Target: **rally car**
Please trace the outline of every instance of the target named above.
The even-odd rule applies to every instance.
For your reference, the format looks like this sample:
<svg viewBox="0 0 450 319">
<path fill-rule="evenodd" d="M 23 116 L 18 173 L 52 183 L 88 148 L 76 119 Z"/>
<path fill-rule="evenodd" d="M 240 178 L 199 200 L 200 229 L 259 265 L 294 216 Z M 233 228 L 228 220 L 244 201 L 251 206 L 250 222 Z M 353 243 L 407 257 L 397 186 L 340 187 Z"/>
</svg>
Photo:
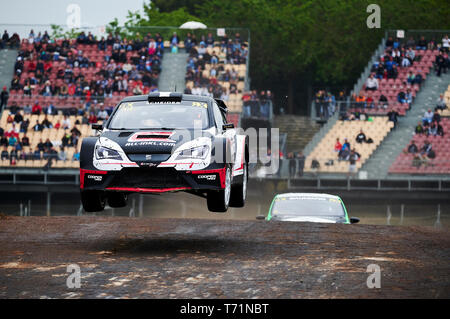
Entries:
<svg viewBox="0 0 450 319">
<path fill-rule="evenodd" d="M 356 217 L 349 217 L 343 201 L 339 196 L 329 194 L 313 193 L 287 193 L 276 195 L 273 200 L 266 219 L 280 221 L 303 222 L 330 223 L 338 223 L 351 224 L 358 223 L 359 219 Z"/>
<path fill-rule="evenodd" d="M 91 212 L 103 210 L 107 201 L 110 207 L 126 207 L 128 194 L 133 193 L 161 194 L 167 192 L 184 191 L 207 198 L 208 209 L 213 212 L 226 212 L 229 207 L 243 207 L 245 203 L 247 188 L 249 149 L 247 136 L 238 134 L 233 124 L 228 124 L 226 118 L 227 108 L 223 100 L 178 93 L 160 92 L 147 95 L 127 97 L 116 106 L 110 117 L 103 125 L 93 123 L 92 128 L 98 132 L 97 136 L 84 138 L 82 144 L 80 154 L 80 181 L 81 201 L 85 211 Z"/>
</svg>

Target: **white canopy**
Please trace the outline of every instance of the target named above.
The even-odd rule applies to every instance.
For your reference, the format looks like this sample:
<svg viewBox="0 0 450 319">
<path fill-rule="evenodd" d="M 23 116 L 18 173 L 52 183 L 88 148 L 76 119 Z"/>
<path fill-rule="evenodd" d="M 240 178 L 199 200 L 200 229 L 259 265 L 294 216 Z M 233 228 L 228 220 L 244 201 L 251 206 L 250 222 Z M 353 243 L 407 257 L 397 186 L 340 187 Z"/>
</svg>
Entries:
<svg viewBox="0 0 450 319">
<path fill-rule="evenodd" d="M 207 27 L 206 25 L 200 22 L 194 21 L 189 21 L 187 22 L 186 22 L 180 26 L 180 29 L 206 29 Z"/>
</svg>

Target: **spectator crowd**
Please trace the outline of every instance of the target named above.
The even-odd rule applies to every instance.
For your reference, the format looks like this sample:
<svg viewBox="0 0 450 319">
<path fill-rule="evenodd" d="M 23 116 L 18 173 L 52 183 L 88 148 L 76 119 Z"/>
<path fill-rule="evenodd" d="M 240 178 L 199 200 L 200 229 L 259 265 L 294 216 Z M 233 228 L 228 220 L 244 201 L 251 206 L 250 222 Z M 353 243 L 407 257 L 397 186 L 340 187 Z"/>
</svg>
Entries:
<svg viewBox="0 0 450 319">
<path fill-rule="evenodd" d="M 27 114 L 22 110 L 14 110 L 13 108 L 7 117 L 6 122 L 10 128 L 7 130 L 0 126 L 0 146 L 2 149 L 1 156 L 1 160 L 9 160 L 11 165 L 16 165 L 17 160 L 48 160 L 47 166 L 51 165 L 52 160 L 58 160 L 65 161 L 70 160 L 74 161 L 79 161 L 79 155 L 78 146 L 81 135 L 79 127 L 82 123 L 77 119 L 73 125 L 69 117 L 65 114 L 61 121 L 52 122 L 46 113 L 40 122 L 37 118 L 33 124 L 30 120 L 31 114 Z M 32 148 L 32 142 L 28 135 L 29 132 L 42 132 L 47 129 L 65 130 L 60 141 L 51 141 L 48 137 L 44 142 L 42 138 L 33 150 Z M 69 148 L 74 148 L 73 157 L 69 159 L 66 150 Z M 41 111 L 37 109 L 33 115 L 41 115 Z"/>
<path fill-rule="evenodd" d="M 257 90 L 253 90 L 248 92 L 244 92 L 242 97 L 243 105 L 243 117 L 252 117 L 269 119 L 273 110 L 273 99 L 272 94 L 270 90 L 265 91 L 263 90 L 258 94 Z"/>
<path fill-rule="evenodd" d="M 326 90 L 318 90 L 316 93 L 314 98 L 315 106 L 316 117 L 326 119 L 333 115 L 336 111 L 345 112 L 346 108 L 344 104 L 347 100 L 347 95 L 343 89 L 338 94 L 337 99 L 334 94 Z"/>
<path fill-rule="evenodd" d="M 389 37 L 385 44 L 385 50 L 383 54 L 378 60 L 374 62 L 371 68 L 371 72 L 359 94 L 355 93 L 351 95 L 350 104 L 351 108 L 387 110 L 389 108 L 399 108 L 399 105 L 404 105 L 407 110 L 413 101 L 416 93 L 426 77 L 427 69 L 432 66 L 438 76 L 443 72 L 447 72 L 450 62 L 448 55 L 448 36 L 446 35 L 439 44 L 434 41 L 427 41 L 423 35 L 416 41 L 413 37 L 409 37 L 406 41 L 402 41 Z M 382 87 L 380 81 L 389 84 Z M 432 55 L 427 52 L 438 52 Z"/>
<path fill-rule="evenodd" d="M 226 35 L 219 41 L 217 41 L 210 32 L 206 37 L 202 35 L 201 39 L 197 40 L 195 35 L 188 33 L 184 41 L 184 46 L 189 55 L 187 63 L 186 78 L 186 82 L 193 82 L 193 87 L 187 86 L 185 92 L 190 94 L 210 96 L 227 100 L 228 94 L 235 94 L 239 92 L 238 82 L 244 80 L 245 74 L 239 74 L 236 66 L 245 64 L 248 56 L 248 49 L 247 45 L 241 38 L 240 34 L 236 33 L 233 40 Z M 227 86 L 222 85 L 221 82 L 228 82 Z M 226 68 L 227 63 L 232 67 Z"/>
<path fill-rule="evenodd" d="M 142 37 L 138 32 L 134 40 L 123 38 L 118 34 L 111 34 L 98 40 L 90 33 L 81 32 L 75 39 L 52 39 L 47 32 L 35 34 L 32 29 L 28 37 L 22 41 L 14 67 L 14 75 L 10 87 L 10 95 L 56 97 L 53 101 L 56 105 L 66 106 L 69 98 L 78 98 L 83 102 L 92 104 L 103 103 L 108 97 L 145 94 L 152 90 L 156 90 L 164 47 L 164 41 L 159 33 L 152 34 L 148 33 Z M 111 106 L 116 103 L 107 103 Z"/>
<path fill-rule="evenodd" d="M 10 48 L 13 49 L 18 48 L 20 45 L 20 38 L 18 34 L 16 33 L 14 33 L 11 37 L 6 29 L 4 32 L 1 38 L 0 39 L 0 49 Z"/>
</svg>

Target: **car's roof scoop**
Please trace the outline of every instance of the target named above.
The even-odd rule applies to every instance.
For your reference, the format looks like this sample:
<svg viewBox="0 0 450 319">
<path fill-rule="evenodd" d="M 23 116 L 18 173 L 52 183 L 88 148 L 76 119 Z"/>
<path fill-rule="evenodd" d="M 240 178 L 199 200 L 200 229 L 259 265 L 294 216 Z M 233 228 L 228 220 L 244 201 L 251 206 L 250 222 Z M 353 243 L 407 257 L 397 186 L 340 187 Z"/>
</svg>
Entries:
<svg viewBox="0 0 450 319">
<path fill-rule="evenodd" d="M 148 102 L 151 103 L 180 103 L 182 100 L 182 93 L 174 92 L 153 92 L 148 95 Z"/>
</svg>

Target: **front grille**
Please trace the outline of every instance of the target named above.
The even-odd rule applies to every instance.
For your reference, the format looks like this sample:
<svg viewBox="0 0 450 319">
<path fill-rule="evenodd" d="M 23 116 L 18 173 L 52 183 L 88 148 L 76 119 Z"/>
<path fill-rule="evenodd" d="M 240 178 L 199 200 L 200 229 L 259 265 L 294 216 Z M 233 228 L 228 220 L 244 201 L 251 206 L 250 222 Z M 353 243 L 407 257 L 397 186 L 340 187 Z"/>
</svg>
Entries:
<svg viewBox="0 0 450 319">
<path fill-rule="evenodd" d="M 125 168 L 120 171 L 113 179 L 109 187 L 128 187 L 151 188 L 161 188 L 184 187 L 189 187 L 189 184 L 185 180 L 174 168 Z"/>
</svg>

